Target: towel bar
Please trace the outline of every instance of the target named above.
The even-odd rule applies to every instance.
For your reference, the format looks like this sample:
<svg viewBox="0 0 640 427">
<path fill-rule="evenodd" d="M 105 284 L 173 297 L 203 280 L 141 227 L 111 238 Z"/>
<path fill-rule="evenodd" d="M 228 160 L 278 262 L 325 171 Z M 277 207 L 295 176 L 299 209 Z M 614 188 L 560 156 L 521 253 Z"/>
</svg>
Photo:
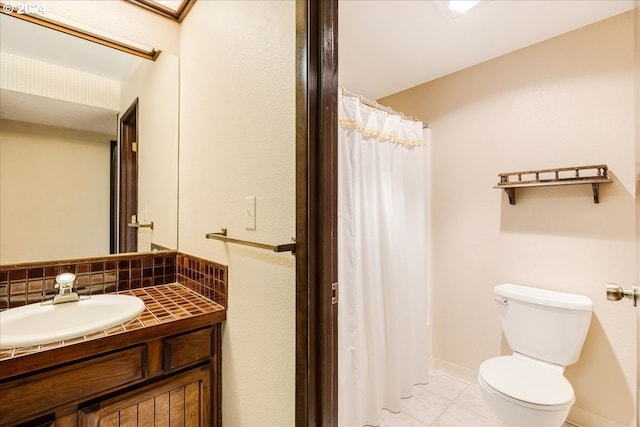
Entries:
<svg viewBox="0 0 640 427">
<path fill-rule="evenodd" d="M 208 239 L 218 240 L 224 242 L 238 244 L 252 247 L 269 250 L 276 252 L 292 252 L 293 255 L 295 255 L 296 243 L 292 243 L 276 245 L 271 245 L 255 242 L 227 237 L 227 229 L 222 227 L 221 232 L 208 233 L 204 236 Z"/>
</svg>

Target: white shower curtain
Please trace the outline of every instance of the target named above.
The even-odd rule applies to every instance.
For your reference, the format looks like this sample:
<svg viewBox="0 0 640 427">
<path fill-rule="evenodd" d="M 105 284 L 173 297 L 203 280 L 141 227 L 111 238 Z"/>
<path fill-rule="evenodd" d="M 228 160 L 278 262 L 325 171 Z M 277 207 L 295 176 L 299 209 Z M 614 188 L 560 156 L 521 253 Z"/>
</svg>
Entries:
<svg viewBox="0 0 640 427">
<path fill-rule="evenodd" d="M 429 138 L 429 130 L 423 132 L 422 124 L 366 106 L 355 97 L 341 95 L 339 103 L 339 158 L 338 247 L 340 292 L 339 309 L 339 427 L 359 427 L 365 425 L 379 425 L 379 417 L 382 407 L 396 412 L 400 409 L 400 399 L 411 396 L 413 384 L 426 382 L 431 358 L 431 343 L 429 319 L 429 298 L 427 254 L 427 155 L 425 138 Z"/>
</svg>

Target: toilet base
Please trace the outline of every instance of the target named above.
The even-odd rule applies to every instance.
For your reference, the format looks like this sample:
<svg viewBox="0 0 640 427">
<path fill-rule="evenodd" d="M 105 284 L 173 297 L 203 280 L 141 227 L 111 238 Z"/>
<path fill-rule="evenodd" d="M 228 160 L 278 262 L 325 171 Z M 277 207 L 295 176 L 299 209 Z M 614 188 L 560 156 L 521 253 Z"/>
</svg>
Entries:
<svg viewBox="0 0 640 427">
<path fill-rule="evenodd" d="M 544 425 L 534 424 L 530 426 L 528 425 L 516 424 L 497 418 L 496 420 L 495 427 L 534 427 L 532 426 L 539 427 L 560 427 L 565 423 L 558 425 Z"/>
<path fill-rule="evenodd" d="M 495 394 L 490 390 L 480 381 L 480 387 L 482 398 L 492 412 L 497 418 L 499 427 L 561 427 L 566 420 L 572 405 L 556 410 L 538 410 L 533 408 L 521 406 L 514 403 L 510 402 Z"/>
</svg>

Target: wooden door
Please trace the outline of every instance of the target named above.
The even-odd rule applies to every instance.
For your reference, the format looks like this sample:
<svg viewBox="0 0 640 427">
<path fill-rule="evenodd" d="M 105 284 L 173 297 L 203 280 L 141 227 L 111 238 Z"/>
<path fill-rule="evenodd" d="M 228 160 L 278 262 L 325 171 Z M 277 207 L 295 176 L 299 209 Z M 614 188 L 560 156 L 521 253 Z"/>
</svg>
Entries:
<svg viewBox="0 0 640 427">
<path fill-rule="evenodd" d="M 138 188 L 138 100 L 136 99 L 126 112 L 122 116 L 120 129 L 120 174 L 119 197 L 119 253 L 137 252 L 137 236 L 138 228 L 129 227 L 128 223 L 137 222 Z"/>
<path fill-rule="evenodd" d="M 208 364 L 202 367 L 197 368 L 159 382 L 80 410 L 78 416 L 78 425 L 82 427 L 144 427 L 149 426 L 184 427 L 213 426 L 212 391 L 212 365 Z"/>
</svg>

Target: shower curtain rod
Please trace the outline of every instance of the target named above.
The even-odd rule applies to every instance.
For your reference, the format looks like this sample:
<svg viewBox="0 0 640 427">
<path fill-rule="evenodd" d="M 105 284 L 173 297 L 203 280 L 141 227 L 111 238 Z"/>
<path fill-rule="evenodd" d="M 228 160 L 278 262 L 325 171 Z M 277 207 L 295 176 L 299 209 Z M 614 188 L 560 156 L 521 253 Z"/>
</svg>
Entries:
<svg viewBox="0 0 640 427">
<path fill-rule="evenodd" d="M 430 124 L 398 111 L 394 110 L 391 108 L 380 104 L 374 100 L 373 101 L 363 97 L 362 95 L 352 92 L 348 90 L 343 87 L 341 90 L 343 95 L 347 95 L 357 97 L 361 103 L 379 110 L 394 114 L 399 115 L 403 118 L 408 119 L 414 121 L 421 121 L 423 124 L 423 129 L 430 128 Z"/>
</svg>

